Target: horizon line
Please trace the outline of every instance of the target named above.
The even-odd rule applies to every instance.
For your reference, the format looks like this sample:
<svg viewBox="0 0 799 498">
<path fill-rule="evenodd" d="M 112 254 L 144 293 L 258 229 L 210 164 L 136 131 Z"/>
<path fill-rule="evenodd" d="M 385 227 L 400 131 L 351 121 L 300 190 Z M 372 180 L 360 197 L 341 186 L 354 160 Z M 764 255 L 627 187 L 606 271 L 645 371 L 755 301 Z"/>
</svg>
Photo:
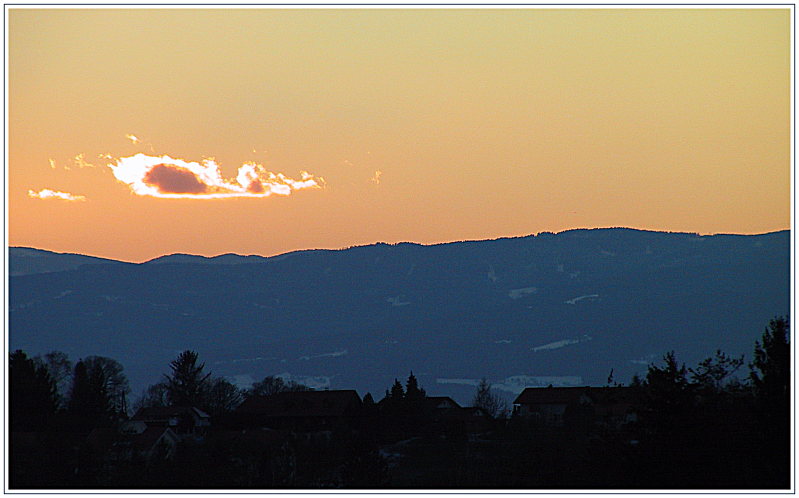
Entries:
<svg viewBox="0 0 799 498">
<path fill-rule="evenodd" d="M 7 245 L 5 249 L 29 249 L 49 252 L 57 254 L 85 256 L 132 264 L 143 264 L 161 258 L 178 255 L 211 259 L 218 257 L 229 255 L 248 257 L 274 258 L 300 252 L 311 251 L 341 251 L 354 248 L 378 245 L 390 245 L 411 244 L 428 247 L 458 243 L 490 241 L 531 237 L 535 237 L 545 234 L 557 235 L 573 231 L 588 230 L 628 230 L 646 232 L 676 234 L 691 234 L 702 237 L 707 236 L 763 236 L 786 231 L 791 232 L 791 227 L 763 232 L 751 233 L 713 232 L 702 233 L 696 231 L 660 230 L 618 226 L 606 226 L 604 227 L 575 227 L 556 232 L 547 230 L 519 235 L 500 236 L 492 238 L 451 240 L 428 243 L 409 241 L 400 241 L 394 242 L 376 241 L 369 243 L 330 248 L 321 247 L 296 249 L 270 255 L 252 253 L 248 254 L 241 254 L 234 252 L 226 252 L 213 255 L 208 255 L 184 252 L 167 253 L 139 261 L 131 261 L 109 257 L 77 252 L 63 252 L 39 247 L 15 245 Z"/>
</svg>

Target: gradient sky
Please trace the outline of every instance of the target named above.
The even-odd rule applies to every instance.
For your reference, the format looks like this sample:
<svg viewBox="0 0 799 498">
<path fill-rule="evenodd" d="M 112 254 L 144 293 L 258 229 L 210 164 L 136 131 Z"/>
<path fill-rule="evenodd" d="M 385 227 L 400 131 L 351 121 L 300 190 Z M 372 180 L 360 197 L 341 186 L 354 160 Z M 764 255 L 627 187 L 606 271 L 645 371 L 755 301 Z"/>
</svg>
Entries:
<svg viewBox="0 0 799 498">
<path fill-rule="evenodd" d="M 139 261 L 175 252 L 209 255 L 228 253 L 272 255 L 303 248 L 336 248 L 382 241 L 436 242 L 520 235 L 573 228 L 614 226 L 707 233 L 761 233 L 790 227 L 790 9 L 709 9 L 349 10 L 21 9 L 9 9 L 8 244 Z M 107 166 L 137 153 L 169 156 L 194 163 L 213 156 L 224 179 L 235 179 L 239 167 L 250 160 L 299 181 L 304 170 L 323 188 L 305 188 L 284 196 L 189 199 L 139 196 Z M 44 189 L 64 193 L 58 197 L 33 197 Z"/>
</svg>

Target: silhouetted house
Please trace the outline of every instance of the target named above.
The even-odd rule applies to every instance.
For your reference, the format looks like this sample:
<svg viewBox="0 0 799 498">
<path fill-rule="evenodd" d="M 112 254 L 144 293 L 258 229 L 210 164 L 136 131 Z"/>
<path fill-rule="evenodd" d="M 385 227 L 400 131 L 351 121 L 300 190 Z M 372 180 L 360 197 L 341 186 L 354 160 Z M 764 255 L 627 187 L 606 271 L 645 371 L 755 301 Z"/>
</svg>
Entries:
<svg viewBox="0 0 799 498">
<path fill-rule="evenodd" d="M 481 432 L 487 429 L 490 422 L 491 418 L 483 409 L 475 407 L 463 407 L 451 398 L 446 396 L 429 396 L 425 398 L 425 410 L 431 421 L 435 423 L 440 427 L 444 427 L 470 433 Z"/>
<path fill-rule="evenodd" d="M 426 408 L 427 407 L 434 410 L 447 410 L 455 408 L 461 408 L 461 406 L 450 397 L 442 396 L 428 396 L 425 399 Z"/>
<path fill-rule="evenodd" d="M 281 392 L 270 396 L 253 396 L 244 401 L 236 410 L 235 414 L 238 421 L 245 426 L 254 427 L 262 427 L 303 432 L 330 430 L 338 428 L 352 428 L 356 427 L 362 415 L 362 401 L 355 390 L 329 390 L 320 391 Z"/>
<path fill-rule="evenodd" d="M 636 420 L 634 392 L 630 387 L 548 387 L 546 388 L 526 388 L 514 401 L 513 416 L 532 421 L 545 426 L 560 427 L 579 420 L 593 424 L 601 424 L 607 427 L 618 428 L 625 424 Z"/>
<path fill-rule="evenodd" d="M 454 407 L 441 412 L 439 419 L 443 422 L 452 426 L 456 425 L 461 429 L 467 433 L 477 433 L 487 431 L 490 427 L 492 418 L 484 409 L 477 407 Z"/>
<path fill-rule="evenodd" d="M 169 459 L 173 457 L 179 438 L 177 434 L 167 427 L 151 426 L 138 430 L 106 428 L 98 428 L 91 431 L 86 440 L 87 445 L 95 455 L 102 455 L 104 461 L 108 464 L 141 460 L 149 462 L 156 458 Z"/>
<path fill-rule="evenodd" d="M 139 409 L 129 422 L 123 425 L 123 427 L 132 427 L 131 422 L 143 423 L 148 427 L 168 427 L 175 433 L 179 435 L 185 435 L 202 436 L 206 433 L 211 424 L 209 415 L 196 407 L 180 406 L 172 406 L 168 407 L 148 407 Z"/>
<path fill-rule="evenodd" d="M 589 396 L 589 387 L 548 387 L 546 388 L 527 388 L 514 400 L 513 416 L 529 420 L 541 425 L 559 427 L 565 425 L 567 409 L 574 409 L 591 405 L 592 400 Z"/>
</svg>

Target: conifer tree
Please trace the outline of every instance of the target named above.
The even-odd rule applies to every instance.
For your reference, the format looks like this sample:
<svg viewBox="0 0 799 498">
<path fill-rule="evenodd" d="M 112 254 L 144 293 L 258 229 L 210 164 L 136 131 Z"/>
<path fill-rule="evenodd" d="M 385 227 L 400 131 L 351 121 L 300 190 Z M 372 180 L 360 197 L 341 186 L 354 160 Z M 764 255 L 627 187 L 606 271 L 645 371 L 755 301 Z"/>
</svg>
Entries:
<svg viewBox="0 0 799 498">
<path fill-rule="evenodd" d="M 73 381 L 68 408 L 70 418 L 75 427 L 80 430 L 87 430 L 97 427 L 103 427 L 109 425 L 112 419 L 113 408 L 108 396 L 100 371 L 96 369 L 90 372 L 85 362 L 81 360 L 76 363 L 73 377 Z"/>
<path fill-rule="evenodd" d="M 757 341 L 755 345 L 754 359 L 750 366 L 751 371 L 750 376 L 757 395 L 768 403 L 787 404 L 789 393 L 790 371 L 789 326 L 787 318 L 779 317 L 771 320 L 762 337 L 762 341 Z"/>
<path fill-rule="evenodd" d="M 395 381 L 387 397 L 388 397 L 394 401 L 400 401 L 404 399 L 405 393 L 402 385 L 395 377 Z"/>
<path fill-rule="evenodd" d="M 170 405 L 177 406 L 203 406 L 209 387 L 208 379 L 212 373 L 203 373 L 204 363 L 198 365 L 198 353 L 188 350 L 181 353 L 178 358 L 170 363 L 172 374 L 166 376 L 167 394 Z"/>
</svg>

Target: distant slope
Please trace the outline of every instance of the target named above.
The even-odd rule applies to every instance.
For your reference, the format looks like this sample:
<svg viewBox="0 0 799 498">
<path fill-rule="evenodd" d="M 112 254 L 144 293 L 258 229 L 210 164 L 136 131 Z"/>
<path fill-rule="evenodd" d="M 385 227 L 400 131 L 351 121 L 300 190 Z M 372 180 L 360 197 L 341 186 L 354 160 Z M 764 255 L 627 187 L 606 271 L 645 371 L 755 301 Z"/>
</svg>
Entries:
<svg viewBox="0 0 799 498">
<path fill-rule="evenodd" d="M 265 262 L 268 258 L 256 255 L 243 256 L 230 253 L 213 257 L 207 257 L 198 255 L 182 254 L 175 254 L 158 257 L 143 263 L 146 264 L 236 264 Z"/>
<path fill-rule="evenodd" d="M 239 264 L 207 264 L 216 258 L 162 258 L 174 264 L 84 265 L 69 271 L 11 277 L 9 297 L 10 346 L 34 353 L 63 350 L 74 359 L 91 354 L 112 356 L 124 364 L 137 394 L 168 370 L 168 363 L 183 349 L 196 349 L 210 370 L 244 385 L 276 373 L 319 387 L 352 388 L 380 397 L 393 381 L 413 371 L 429 394 L 447 394 L 468 403 L 478 378 L 485 377 L 509 394 L 529 385 L 604 384 L 612 368 L 616 381 L 625 382 L 672 349 L 690 366 L 719 349 L 751 359 L 751 349 L 771 317 L 790 311 L 790 235 L 788 231 L 752 236 L 668 233 L 623 229 L 593 229 L 523 237 L 422 246 L 417 244 L 378 244 L 335 251 L 303 251 L 270 258 L 225 257 Z"/>
<path fill-rule="evenodd" d="M 75 269 L 86 264 L 121 264 L 121 262 L 109 259 L 69 253 L 60 253 L 25 247 L 9 247 L 9 270 L 10 276 L 17 276 L 51 272 L 57 272 Z"/>
</svg>

